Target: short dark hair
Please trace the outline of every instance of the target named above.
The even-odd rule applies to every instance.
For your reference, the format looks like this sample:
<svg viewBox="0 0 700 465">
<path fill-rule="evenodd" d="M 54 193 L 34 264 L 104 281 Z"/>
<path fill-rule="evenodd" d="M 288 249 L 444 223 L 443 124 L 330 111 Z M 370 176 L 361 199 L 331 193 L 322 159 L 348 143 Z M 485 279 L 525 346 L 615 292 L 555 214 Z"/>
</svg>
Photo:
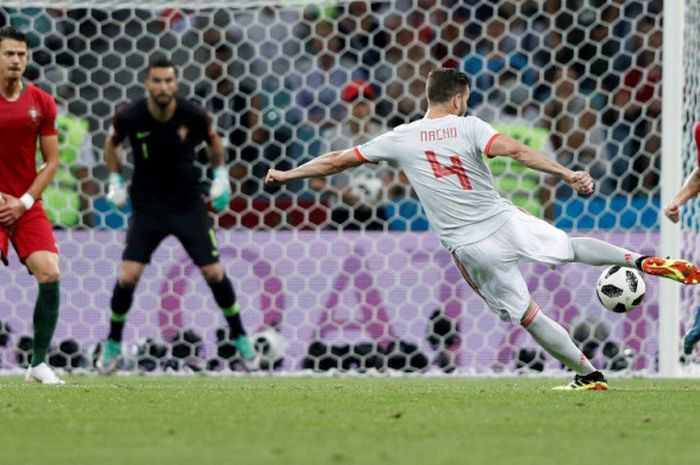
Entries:
<svg viewBox="0 0 700 465">
<path fill-rule="evenodd" d="M 176 78 L 178 75 L 178 71 L 175 63 L 166 57 L 161 55 L 157 55 L 150 60 L 148 65 L 146 69 L 146 76 L 148 76 L 151 70 L 155 68 L 171 68 L 174 70 Z"/>
<path fill-rule="evenodd" d="M 431 71 L 428 77 L 427 86 L 427 99 L 430 104 L 436 104 L 446 102 L 452 98 L 455 94 L 464 92 L 465 88 L 468 90 L 470 85 L 470 81 L 467 75 L 464 73 L 452 68 L 439 68 Z"/>
<path fill-rule="evenodd" d="M 5 26 L 0 29 L 0 43 L 5 39 L 10 39 L 28 44 L 28 42 L 26 34 L 16 28 L 12 26 Z"/>
</svg>

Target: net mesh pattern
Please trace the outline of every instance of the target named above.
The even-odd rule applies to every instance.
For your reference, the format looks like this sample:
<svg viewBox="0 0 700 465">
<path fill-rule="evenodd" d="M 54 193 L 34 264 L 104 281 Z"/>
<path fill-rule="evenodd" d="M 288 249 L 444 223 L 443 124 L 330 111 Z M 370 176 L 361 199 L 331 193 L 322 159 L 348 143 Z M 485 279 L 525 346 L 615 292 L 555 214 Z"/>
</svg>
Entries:
<svg viewBox="0 0 700 465">
<path fill-rule="evenodd" d="M 29 32 L 32 55 L 26 77 L 52 93 L 61 107 L 62 167 L 45 200 L 62 248 L 62 317 L 55 342 L 57 355 L 65 354 L 72 341 L 88 366 L 93 347 L 106 336 L 109 304 L 130 209 L 112 210 L 105 199 L 107 172 L 101 152 L 115 111 L 122 103 L 143 97 L 143 69 L 154 54 L 165 54 L 179 66 L 181 94 L 206 107 L 225 143 L 234 196 L 226 211 L 211 214 L 226 260 L 225 265 L 241 300 L 245 324 L 270 354 L 281 346 L 285 355 L 269 359 L 285 370 L 382 369 L 465 371 L 487 373 L 561 368 L 518 328 L 500 322 L 458 276 L 446 252 L 441 252 L 411 187 L 400 172 L 388 166 L 365 167 L 353 173 L 271 189 L 262 185 L 267 169 L 294 167 L 326 151 L 352 147 L 396 126 L 420 118 L 426 107 L 424 89 L 428 71 L 439 66 L 458 67 L 471 78 L 470 112 L 492 123 L 496 129 L 547 153 L 568 167 L 589 170 L 596 180 L 596 193 L 588 198 L 577 197 L 565 184 L 500 158 L 490 161 L 498 189 L 518 206 L 574 234 L 600 237 L 637 251 L 654 253 L 658 245 L 662 2 L 543 1 L 441 1 L 401 0 L 393 2 L 238 2 L 232 5 L 203 1 L 194 6 L 170 2 L 63 4 L 5 2 L 0 9 L 0 24 L 12 24 Z M 237 368 L 234 354 L 219 351 L 223 320 L 199 274 L 192 271 L 178 243 L 163 244 L 139 286 L 124 338 L 133 360 L 157 358 L 156 368 L 188 366 L 175 347 L 190 347 L 194 368 Z M 569 266 L 552 271 L 529 265 L 523 269 L 533 294 L 543 310 L 566 326 L 597 365 L 616 370 L 656 370 L 658 301 L 652 278 L 642 307 L 626 317 L 603 311 L 593 293 L 598 268 Z M 16 260 L 1 270 L 2 319 L 12 330 L 3 332 L 4 367 L 25 363 L 35 288 Z M 688 68 L 688 121 L 696 117 L 694 87 L 698 75 Z M 202 182 L 208 182 L 205 150 L 201 150 Z M 697 8 L 690 6 L 686 18 L 697 23 Z M 696 57 L 697 45 L 691 39 L 686 55 Z M 126 179 L 133 167 L 127 152 Z"/>
</svg>

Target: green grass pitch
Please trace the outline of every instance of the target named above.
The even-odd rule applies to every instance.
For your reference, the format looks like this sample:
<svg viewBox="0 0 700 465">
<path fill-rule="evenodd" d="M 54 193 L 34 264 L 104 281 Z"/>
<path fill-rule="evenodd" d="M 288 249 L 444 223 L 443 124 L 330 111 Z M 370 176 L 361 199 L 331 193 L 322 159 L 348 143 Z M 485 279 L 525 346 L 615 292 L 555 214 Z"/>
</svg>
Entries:
<svg viewBox="0 0 700 465">
<path fill-rule="evenodd" d="M 551 464 L 672 465 L 700 464 L 700 380 L 612 379 L 609 392 L 553 392 L 548 389 L 563 380 L 545 379 L 395 378 L 176 377 L 127 377 L 105 378 L 73 376 L 65 387 L 26 385 L 17 377 L 0 377 L 0 463 L 10 465 L 96 465 L 261 464 L 306 465 L 363 464 L 432 465 L 449 464 L 544 465 Z"/>
</svg>

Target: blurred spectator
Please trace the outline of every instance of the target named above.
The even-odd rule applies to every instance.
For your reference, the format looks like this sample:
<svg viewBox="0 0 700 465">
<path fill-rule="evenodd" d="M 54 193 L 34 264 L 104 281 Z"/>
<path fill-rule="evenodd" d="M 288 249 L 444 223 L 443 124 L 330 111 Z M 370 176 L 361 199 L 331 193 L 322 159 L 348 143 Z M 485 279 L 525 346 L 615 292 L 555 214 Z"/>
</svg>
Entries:
<svg viewBox="0 0 700 465">
<path fill-rule="evenodd" d="M 47 187 L 42 195 L 43 205 L 49 219 L 55 227 L 62 228 L 90 227 L 94 225 L 92 206 L 92 200 L 98 193 L 98 187 L 91 175 L 92 169 L 96 164 L 96 157 L 93 150 L 90 129 L 88 120 L 68 113 L 68 104 L 75 96 L 72 85 L 66 83 L 58 86 L 56 93 L 58 108 L 56 123 L 59 139 L 59 167 L 52 181 Z M 55 81 L 53 73 L 47 72 L 47 79 Z"/>
<path fill-rule="evenodd" d="M 342 10 L 336 18 L 339 32 L 348 38 L 347 49 L 348 58 L 351 58 L 355 63 L 360 63 L 365 67 L 369 69 L 381 62 L 381 47 L 374 47 L 374 38 L 380 30 L 379 16 L 375 10 L 376 5 L 368 2 L 353 1 L 346 5 L 338 5 Z"/>
<path fill-rule="evenodd" d="M 639 194 L 652 190 L 658 185 L 659 179 L 658 167 L 661 142 L 659 118 L 661 111 L 661 77 L 662 73 L 660 52 L 662 45 L 662 33 L 654 18 L 644 16 L 639 20 L 638 33 L 634 38 L 634 47 L 636 51 L 636 61 L 623 75 L 621 84 L 613 100 L 614 106 L 605 115 L 605 122 L 610 125 L 609 150 L 614 159 L 612 166 L 613 179 L 617 179 L 618 188 L 633 194 Z"/>
<path fill-rule="evenodd" d="M 422 206 L 418 200 L 415 192 L 403 171 L 391 169 L 384 170 L 384 182 L 387 193 L 387 201 L 384 206 L 386 214 L 388 231 L 427 231 L 429 228 L 429 223 Z"/>
<path fill-rule="evenodd" d="M 351 174 L 336 175 L 330 183 L 323 179 L 313 179 L 309 181 L 311 188 L 320 192 L 322 197 L 331 199 L 331 227 L 348 230 L 384 230 L 386 215 L 382 204 L 385 198 L 383 186 L 382 172 L 376 165 L 366 164 Z M 329 141 L 330 150 L 344 150 L 364 143 L 381 134 L 382 125 L 374 119 L 374 104 L 375 91 L 369 83 L 356 79 L 343 87 L 341 97 L 348 114 L 343 124 L 322 133 L 322 138 Z"/>
<path fill-rule="evenodd" d="M 546 77 L 552 84 L 552 90 L 544 109 L 545 126 L 549 129 L 553 148 L 558 162 L 572 169 L 583 169 L 587 171 L 595 178 L 600 178 L 606 173 L 608 157 L 606 150 L 606 132 L 602 125 L 591 96 L 584 93 L 580 86 L 580 75 L 573 67 L 554 67 L 547 71 Z M 563 186 L 559 190 L 564 196 L 568 196 L 570 192 L 569 186 Z"/>
<path fill-rule="evenodd" d="M 326 21 L 321 21 L 315 24 L 315 32 L 307 42 L 304 52 L 294 62 L 294 70 L 285 81 L 286 87 L 295 91 L 295 107 L 291 112 L 291 117 L 300 119 L 307 119 L 323 125 L 342 121 L 344 116 L 344 107 L 339 98 L 339 91 L 349 80 L 362 77 L 362 71 L 357 71 L 361 76 L 354 75 L 353 70 L 357 70 L 356 63 L 351 54 L 347 53 L 345 45 L 346 38 L 335 32 L 333 23 Z"/>
<path fill-rule="evenodd" d="M 241 110 L 239 118 L 240 124 L 231 130 L 228 141 L 230 166 L 230 176 L 235 181 L 233 185 L 234 189 L 233 195 L 254 196 L 263 194 L 262 182 L 267 171 L 273 166 L 291 167 L 290 162 L 284 156 L 284 149 L 290 141 L 291 135 L 287 129 L 280 126 L 280 112 L 271 107 L 270 98 L 264 93 L 256 93 L 249 89 L 241 88 L 240 92 L 249 96 L 249 106 Z"/>
<path fill-rule="evenodd" d="M 499 15 L 489 18 L 483 28 L 484 33 L 471 52 L 462 59 L 462 70 L 468 74 L 472 80 L 472 89 L 468 102 L 469 108 L 476 108 L 486 100 L 489 92 L 497 85 L 497 76 L 505 67 L 514 70 L 521 78 L 521 82 L 527 86 L 533 86 L 537 77 L 536 69 L 528 55 L 526 50 L 522 48 L 519 36 L 525 31 L 516 27 L 508 19 L 508 9 L 499 9 Z"/>
<path fill-rule="evenodd" d="M 191 25 L 191 18 L 192 10 L 188 10 L 176 8 L 164 8 L 157 11 L 157 20 L 161 23 L 163 30 L 170 30 L 179 33 L 183 33 L 190 29 Z"/>
<path fill-rule="evenodd" d="M 550 132 L 542 125 L 539 108 L 532 97 L 532 89 L 519 80 L 518 71 L 505 67 L 497 75 L 497 85 L 488 92 L 486 102 L 478 107 L 475 112 L 480 118 L 488 122 L 500 133 L 505 134 L 553 158 L 554 154 L 550 139 Z M 548 179 L 540 172 L 525 166 L 521 163 L 508 157 L 494 157 L 486 160 L 494 177 L 495 188 L 503 196 L 519 207 L 537 217 L 550 219 L 554 218 L 553 204 L 550 200 L 552 180 Z"/>
</svg>

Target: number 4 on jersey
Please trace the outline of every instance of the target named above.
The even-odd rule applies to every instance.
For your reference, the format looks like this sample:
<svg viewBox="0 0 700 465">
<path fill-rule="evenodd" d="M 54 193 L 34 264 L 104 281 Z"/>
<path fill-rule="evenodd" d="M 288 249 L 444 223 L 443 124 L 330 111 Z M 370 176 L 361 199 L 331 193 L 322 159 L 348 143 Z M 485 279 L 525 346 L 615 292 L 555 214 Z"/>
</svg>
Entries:
<svg viewBox="0 0 700 465">
<path fill-rule="evenodd" d="M 451 175 L 457 175 L 458 178 L 461 185 L 464 190 L 472 190 L 472 186 L 468 177 L 466 171 L 462 165 L 460 158 L 456 155 L 450 157 L 451 165 L 447 166 L 441 165 L 438 161 L 436 155 L 433 151 L 426 151 L 425 153 L 426 157 L 432 168 L 434 174 L 437 179 Z"/>
</svg>

